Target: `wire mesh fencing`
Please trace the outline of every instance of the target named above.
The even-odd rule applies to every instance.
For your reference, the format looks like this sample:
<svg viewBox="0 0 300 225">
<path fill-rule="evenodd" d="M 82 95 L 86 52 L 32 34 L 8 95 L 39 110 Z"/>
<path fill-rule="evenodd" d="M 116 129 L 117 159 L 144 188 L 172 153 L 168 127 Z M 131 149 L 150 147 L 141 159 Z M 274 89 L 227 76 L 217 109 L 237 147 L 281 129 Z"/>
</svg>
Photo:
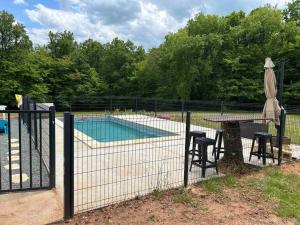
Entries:
<svg viewBox="0 0 300 225">
<path fill-rule="evenodd" d="M 263 157 L 253 155 L 250 157 L 251 153 L 255 153 L 259 151 L 259 146 L 265 143 L 259 143 L 258 137 L 254 134 L 258 132 L 266 135 L 268 134 L 269 139 L 267 139 L 264 146 L 267 154 L 271 152 L 271 144 L 272 146 L 272 150 L 276 151 L 277 138 L 269 132 L 271 124 L 269 125 L 265 123 L 261 115 L 250 113 L 229 114 L 209 113 L 202 113 L 192 112 L 191 117 L 191 130 L 205 132 L 208 138 L 215 140 L 215 145 L 210 147 L 208 153 L 212 158 L 213 154 L 214 148 L 221 153 L 218 156 L 218 163 L 224 163 L 236 165 L 249 164 L 256 166 L 260 166 L 278 163 L 277 157 L 268 157 L 264 163 Z"/>
<path fill-rule="evenodd" d="M 287 107 L 287 112 L 284 131 L 283 132 L 283 146 L 282 151 L 283 159 L 289 159 L 294 158 L 299 159 L 300 157 L 300 108 L 298 107 Z"/>
<path fill-rule="evenodd" d="M 75 212 L 80 212 L 99 207 L 115 203 L 150 193 L 155 190 L 163 190 L 176 187 L 183 185 L 183 178 L 185 143 L 185 123 L 159 118 L 149 115 L 137 114 L 135 115 L 81 115 L 75 117 L 74 129 L 74 196 Z M 199 174 L 194 170 L 194 177 Z"/>
<path fill-rule="evenodd" d="M 193 109 L 188 120 L 187 113 L 181 110 L 182 104 L 178 104 L 171 101 L 163 104 L 148 104 L 149 110 L 139 104 L 133 99 L 130 104 L 119 104 L 114 100 L 115 110 L 105 110 L 100 106 L 101 110 L 75 112 L 75 117 L 73 126 L 74 136 L 74 174 L 73 179 L 74 189 L 74 207 L 75 213 L 86 211 L 127 200 L 159 190 L 164 190 L 181 186 L 186 184 L 185 178 L 189 184 L 216 176 L 223 176 L 222 171 L 217 173 L 216 167 L 206 169 L 205 177 L 202 177 L 203 168 L 191 165 L 193 148 L 200 152 L 202 147 L 197 142 L 194 148 L 192 132 L 204 132 L 207 139 L 212 139 L 214 144 L 207 146 L 207 161 L 213 162 L 216 160 L 218 165 L 225 162 L 250 165 L 256 167 L 260 167 L 272 164 L 277 165 L 280 160 L 280 153 L 278 139 L 278 132 L 273 123 L 266 123 L 266 119 L 262 118 L 261 106 L 250 104 L 235 105 L 225 104 L 220 107 L 219 103 L 203 102 L 196 106 L 191 103 L 184 106 Z M 291 159 L 299 149 L 298 131 L 299 127 L 299 118 L 296 111 L 288 110 L 282 132 L 290 142 L 282 141 L 282 157 L 283 162 Z M 294 149 L 289 155 L 285 153 L 285 145 Z M 258 132 L 266 134 L 263 138 L 254 135 Z M 268 157 L 262 157 L 264 150 Z M 153 106 L 157 110 L 150 110 Z M 185 157 L 188 151 L 187 162 Z"/>
</svg>

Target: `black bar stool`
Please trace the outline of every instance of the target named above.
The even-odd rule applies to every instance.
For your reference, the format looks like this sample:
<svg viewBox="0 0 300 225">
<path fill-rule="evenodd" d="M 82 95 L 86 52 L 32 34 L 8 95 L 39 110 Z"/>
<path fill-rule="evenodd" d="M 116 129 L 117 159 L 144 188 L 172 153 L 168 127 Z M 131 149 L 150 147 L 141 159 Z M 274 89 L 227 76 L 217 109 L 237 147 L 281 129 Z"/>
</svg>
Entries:
<svg viewBox="0 0 300 225">
<path fill-rule="evenodd" d="M 198 149 L 195 149 L 195 151 L 193 151 L 191 163 L 190 170 L 191 171 L 193 165 L 197 166 L 201 168 L 202 168 L 202 177 L 205 177 L 205 173 L 207 168 L 216 168 L 217 175 L 218 173 L 218 168 L 217 163 L 216 152 L 214 152 L 214 162 L 208 160 L 207 153 L 207 147 L 211 145 L 214 146 L 215 146 L 215 140 L 213 139 L 208 138 L 204 137 L 200 137 L 195 139 L 195 143 L 198 145 Z M 194 158 L 196 155 L 198 158 L 196 161 Z"/>
<path fill-rule="evenodd" d="M 266 158 L 271 158 L 273 159 L 273 163 L 275 162 L 273 149 L 272 138 L 272 134 L 267 133 L 263 132 L 256 132 L 253 137 L 251 150 L 249 160 L 250 162 L 253 154 L 254 155 L 258 157 L 259 160 L 262 156 L 263 161 L 263 165 L 266 165 Z M 270 143 L 271 148 L 271 152 L 266 152 L 267 148 L 266 146 L 268 140 Z M 258 150 L 254 152 L 254 148 L 255 142 L 258 138 Z"/>
<path fill-rule="evenodd" d="M 192 149 L 188 152 L 192 155 L 195 150 L 196 146 L 195 139 L 199 137 L 206 137 L 206 133 L 201 131 L 192 131 L 191 130 L 190 135 L 189 139 L 190 137 L 189 143 L 189 145 L 192 139 Z"/>
<path fill-rule="evenodd" d="M 217 159 L 218 161 L 220 158 L 220 153 L 224 153 L 224 147 L 222 147 L 223 135 L 223 130 L 221 129 L 217 129 L 216 132 L 215 137 L 215 141 L 216 143 L 213 149 L 212 156 L 216 151 Z"/>
</svg>

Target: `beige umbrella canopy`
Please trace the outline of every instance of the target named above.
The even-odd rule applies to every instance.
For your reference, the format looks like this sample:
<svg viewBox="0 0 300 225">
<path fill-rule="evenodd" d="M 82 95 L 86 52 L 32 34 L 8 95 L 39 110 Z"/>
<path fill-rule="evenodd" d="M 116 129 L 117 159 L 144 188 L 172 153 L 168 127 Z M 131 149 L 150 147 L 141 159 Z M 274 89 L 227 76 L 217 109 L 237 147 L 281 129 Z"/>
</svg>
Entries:
<svg viewBox="0 0 300 225">
<path fill-rule="evenodd" d="M 276 125 L 280 125 L 280 108 L 277 98 L 276 100 L 277 90 L 276 83 L 276 79 L 273 68 L 275 66 L 271 59 L 270 58 L 266 58 L 265 63 L 264 86 L 265 94 L 267 99 L 263 110 L 263 117 L 271 120 L 275 122 Z"/>
</svg>

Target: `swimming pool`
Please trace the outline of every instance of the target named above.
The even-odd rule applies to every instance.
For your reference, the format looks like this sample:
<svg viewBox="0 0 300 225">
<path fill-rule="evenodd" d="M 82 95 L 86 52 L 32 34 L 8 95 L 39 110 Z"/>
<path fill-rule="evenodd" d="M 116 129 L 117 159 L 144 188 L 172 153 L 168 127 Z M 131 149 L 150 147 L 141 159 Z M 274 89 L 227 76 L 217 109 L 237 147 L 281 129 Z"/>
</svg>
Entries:
<svg viewBox="0 0 300 225">
<path fill-rule="evenodd" d="M 177 134 L 170 132 L 148 126 L 129 121 L 114 117 L 108 116 L 104 116 L 102 117 L 88 117 L 76 118 L 74 126 L 77 130 L 85 134 L 98 141 L 103 142 L 108 142 L 130 140 L 148 138 L 152 138 L 172 136 Z"/>
</svg>

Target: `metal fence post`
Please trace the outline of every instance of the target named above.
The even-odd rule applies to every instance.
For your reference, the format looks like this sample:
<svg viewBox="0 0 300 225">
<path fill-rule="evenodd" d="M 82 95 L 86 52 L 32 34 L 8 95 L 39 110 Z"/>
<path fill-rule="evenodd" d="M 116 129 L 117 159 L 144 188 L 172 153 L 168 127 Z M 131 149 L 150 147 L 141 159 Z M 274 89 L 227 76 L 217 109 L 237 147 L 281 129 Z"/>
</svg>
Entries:
<svg viewBox="0 0 300 225">
<path fill-rule="evenodd" d="M 278 165 L 281 165 L 282 159 L 282 145 L 283 135 L 285 123 L 284 119 L 285 115 L 283 114 L 285 114 L 285 110 L 282 108 L 281 107 L 280 122 L 279 132 L 278 139 Z"/>
<path fill-rule="evenodd" d="M 112 110 L 112 106 L 113 108 L 112 104 L 113 106 L 112 97 L 110 97 L 110 113 Z"/>
<path fill-rule="evenodd" d="M 27 110 L 27 97 L 25 96 L 22 100 L 22 110 L 25 110 L 23 111 Z M 22 115 L 23 124 L 28 123 L 26 122 L 27 114 L 26 116 L 24 112 Z"/>
<path fill-rule="evenodd" d="M 49 107 L 50 112 L 49 113 L 49 139 L 50 137 L 49 143 L 50 155 L 49 159 L 50 181 L 50 187 L 53 188 L 54 188 L 56 183 L 55 179 L 56 167 L 55 159 L 56 159 L 55 133 L 55 109 L 52 105 L 51 107 Z M 42 132 L 41 130 L 40 132 Z M 41 139 L 40 141 L 42 141 Z"/>
<path fill-rule="evenodd" d="M 191 112 L 187 112 L 186 117 L 186 130 L 185 145 L 185 149 L 184 166 L 184 187 L 187 187 L 188 183 L 188 169 L 189 155 L 190 137 L 190 126 Z"/>
<path fill-rule="evenodd" d="M 74 214 L 74 115 L 73 115 L 69 112 L 65 112 L 64 115 L 64 219 L 67 220 L 72 218 Z"/>
<path fill-rule="evenodd" d="M 221 101 L 221 115 L 225 114 L 224 113 L 224 101 Z"/>
<path fill-rule="evenodd" d="M 139 111 L 138 110 L 138 98 L 136 96 L 135 101 L 135 112 Z"/>
<path fill-rule="evenodd" d="M 38 113 L 34 112 L 34 137 L 35 149 L 39 148 L 38 147 L 38 143 L 37 138 L 38 140 L 37 131 L 37 114 Z M 35 111 L 37 110 L 37 106 L 35 101 L 33 101 L 33 110 Z"/>
<path fill-rule="evenodd" d="M 155 114 L 155 118 L 157 115 L 157 99 L 155 97 L 154 102 L 154 106 Z"/>
<path fill-rule="evenodd" d="M 181 112 L 182 116 L 182 122 L 184 122 L 184 113 L 185 103 L 183 100 L 181 106 L 181 110 L 182 114 Z"/>
</svg>

